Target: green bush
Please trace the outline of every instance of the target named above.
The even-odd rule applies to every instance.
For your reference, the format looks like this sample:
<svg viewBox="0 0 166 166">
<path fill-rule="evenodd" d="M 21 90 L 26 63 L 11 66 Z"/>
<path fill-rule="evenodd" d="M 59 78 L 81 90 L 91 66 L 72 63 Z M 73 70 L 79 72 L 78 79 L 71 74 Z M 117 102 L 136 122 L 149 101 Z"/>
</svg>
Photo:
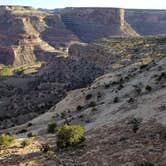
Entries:
<svg viewBox="0 0 166 166">
<path fill-rule="evenodd" d="M 48 133 L 55 133 L 57 130 L 57 125 L 55 121 L 50 121 L 48 124 L 48 128 L 47 129 Z"/>
<path fill-rule="evenodd" d="M 0 145 L 3 146 L 7 147 L 11 146 L 12 143 L 14 143 L 16 137 L 14 135 L 6 134 L 1 134 L 0 137 Z"/>
<path fill-rule="evenodd" d="M 79 125 L 68 125 L 66 123 L 63 127 L 62 126 L 58 132 L 57 137 L 57 146 L 60 148 L 66 148 L 70 146 L 74 146 L 80 143 L 84 140 L 84 129 Z"/>
<path fill-rule="evenodd" d="M 36 137 L 37 135 L 37 133 L 33 132 L 31 132 L 27 134 L 27 137 L 30 137 L 28 138 L 32 137 Z"/>
</svg>

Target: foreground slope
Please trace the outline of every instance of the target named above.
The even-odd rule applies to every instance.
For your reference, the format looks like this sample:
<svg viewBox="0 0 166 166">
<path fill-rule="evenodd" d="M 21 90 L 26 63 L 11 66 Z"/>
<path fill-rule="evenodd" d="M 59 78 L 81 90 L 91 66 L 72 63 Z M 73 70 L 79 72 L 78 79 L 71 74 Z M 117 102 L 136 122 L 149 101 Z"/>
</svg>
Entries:
<svg viewBox="0 0 166 166">
<path fill-rule="evenodd" d="M 27 132 L 34 131 L 38 133 L 38 137 L 36 137 L 32 145 L 26 147 L 25 153 L 21 155 L 22 151 L 21 147 L 13 152 L 9 147 L 8 151 L 8 155 L 5 151 L 1 151 L 0 164 L 16 165 L 28 163 L 34 165 L 72 165 L 87 165 L 91 166 L 96 165 L 113 165 L 117 166 L 121 165 L 125 166 L 127 165 L 136 166 L 145 164 L 149 164 L 157 166 L 166 166 L 166 105 L 165 101 L 166 95 L 166 74 L 165 37 L 159 37 L 155 38 L 151 37 L 145 45 L 149 45 L 149 41 L 154 44 L 158 42 L 158 48 L 161 52 L 156 53 L 156 47 L 153 55 L 151 52 L 145 54 L 141 51 L 138 56 L 139 50 L 143 50 L 141 46 L 136 55 L 140 58 L 135 58 L 133 62 L 115 70 L 113 70 L 97 78 L 91 85 L 86 88 L 70 91 L 64 99 L 54 106 L 46 113 L 34 119 L 23 125 L 2 131 L 3 132 L 7 132 L 16 133 L 21 130 L 26 128 Z M 86 141 L 79 148 L 59 151 L 56 146 L 56 138 L 54 134 L 47 134 L 47 125 L 50 120 L 55 120 L 59 127 L 66 122 L 73 124 L 80 124 L 85 127 L 86 133 Z M 44 142 L 48 143 L 53 147 L 54 152 L 47 154 L 41 153 L 38 145 Z M 17 134 L 18 138 L 17 143 L 18 145 L 20 140 L 25 138 L 27 133 Z M 107 40 L 105 44 L 107 48 L 116 41 Z M 150 60 L 145 56 L 149 56 Z M 31 126 L 27 125 L 31 122 Z"/>
</svg>

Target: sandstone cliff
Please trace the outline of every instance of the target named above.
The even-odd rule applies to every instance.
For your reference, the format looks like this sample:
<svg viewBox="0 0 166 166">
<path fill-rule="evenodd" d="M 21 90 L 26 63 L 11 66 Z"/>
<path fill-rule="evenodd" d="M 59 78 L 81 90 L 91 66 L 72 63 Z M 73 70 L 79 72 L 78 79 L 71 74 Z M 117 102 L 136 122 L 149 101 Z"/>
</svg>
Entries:
<svg viewBox="0 0 166 166">
<path fill-rule="evenodd" d="M 53 15 L 43 12 L 34 9 L 29 7 L 1 6 L 0 9 L 0 48 L 1 46 L 0 53 L 0 63 L 8 65 L 11 64 L 18 65 L 27 63 L 31 63 L 35 61 L 44 59 L 47 61 L 44 57 L 50 55 L 50 53 L 54 53 L 54 56 L 60 53 L 57 49 L 61 43 L 65 45 L 67 43 L 71 41 L 78 40 L 70 31 L 66 29 L 59 16 L 55 14 Z M 44 51 L 43 57 L 39 56 Z"/>
<path fill-rule="evenodd" d="M 108 8 L 65 8 L 65 9 L 61 11 L 62 19 L 66 26 L 77 35 L 80 40 L 84 42 L 90 42 L 100 38 L 112 36 L 136 36 L 138 35 L 127 23 L 124 18 L 125 11 L 124 9 Z"/>
</svg>

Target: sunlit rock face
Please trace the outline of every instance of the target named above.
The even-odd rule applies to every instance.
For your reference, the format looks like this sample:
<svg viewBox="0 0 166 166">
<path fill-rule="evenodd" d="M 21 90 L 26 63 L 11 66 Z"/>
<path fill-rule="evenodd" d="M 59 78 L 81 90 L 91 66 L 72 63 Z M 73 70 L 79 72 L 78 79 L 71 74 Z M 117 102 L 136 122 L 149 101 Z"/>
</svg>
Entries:
<svg viewBox="0 0 166 166">
<path fill-rule="evenodd" d="M 76 36 L 73 35 L 73 33 L 66 29 L 62 21 L 60 16 L 56 14 L 51 14 L 44 12 L 39 11 L 29 7 L 7 6 L 1 6 L 0 9 L 0 63 L 7 65 L 18 65 L 30 63 L 39 60 L 48 59 L 44 56 L 51 57 L 49 55 L 53 53 L 57 55 L 59 51 L 58 50 L 61 46 L 66 48 L 69 42 L 73 41 L 78 40 Z M 39 56 L 42 54 L 43 56 Z"/>
</svg>

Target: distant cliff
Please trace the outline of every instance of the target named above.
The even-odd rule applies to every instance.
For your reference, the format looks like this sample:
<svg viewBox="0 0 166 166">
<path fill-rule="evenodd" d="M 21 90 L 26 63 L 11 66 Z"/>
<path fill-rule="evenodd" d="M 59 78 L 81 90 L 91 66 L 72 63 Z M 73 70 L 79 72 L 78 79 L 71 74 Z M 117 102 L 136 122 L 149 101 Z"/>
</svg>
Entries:
<svg viewBox="0 0 166 166">
<path fill-rule="evenodd" d="M 141 35 L 153 35 L 162 34 L 166 34 L 166 10 L 139 10 L 133 9 L 131 10 L 124 10 L 126 11 L 125 18 L 130 25 Z"/>
<path fill-rule="evenodd" d="M 125 20 L 124 15 L 125 15 L 125 11 L 124 9 L 112 8 L 65 8 L 65 9 L 61 11 L 62 19 L 67 28 L 68 28 L 76 34 L 81 41 L 86 42 L 90 42 L 100 38 L 111 36 L 136 36 L 138 35 L 130 26 Z"/>
</svg>

